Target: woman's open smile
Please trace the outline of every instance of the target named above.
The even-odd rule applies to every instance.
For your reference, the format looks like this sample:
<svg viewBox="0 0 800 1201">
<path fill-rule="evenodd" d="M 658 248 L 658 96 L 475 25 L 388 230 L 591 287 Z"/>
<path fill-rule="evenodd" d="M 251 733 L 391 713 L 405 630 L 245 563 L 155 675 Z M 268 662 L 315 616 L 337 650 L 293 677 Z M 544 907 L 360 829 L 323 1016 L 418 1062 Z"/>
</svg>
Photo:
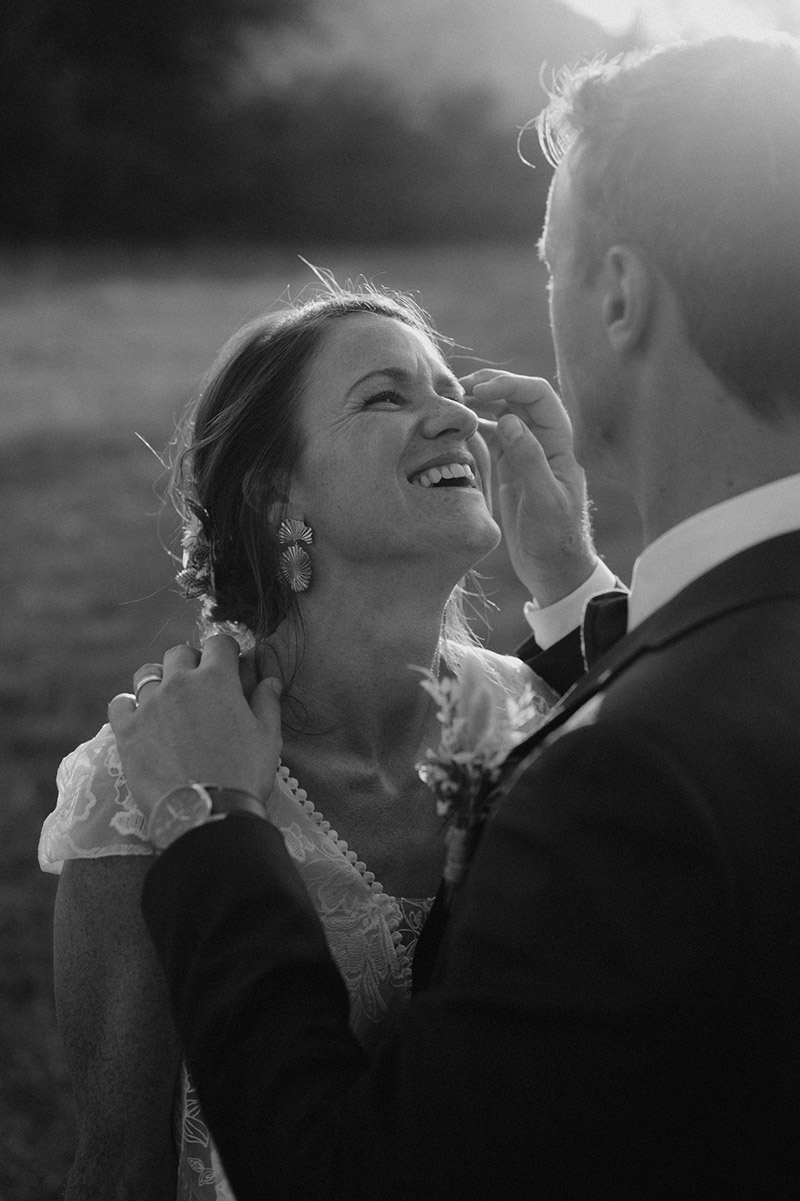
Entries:
<svg viewBox="0 0 800 1201">
<path fill-rule="evenodd" d="M 490 458 L 475 415 L 463 402 L 463 389 L 434 343 L 418 330 L 383 315 L 355 314 L 330 324 L 303 389 L 301 425 L 305 441 L 293 477 L 290 498 L 291 510 L 315 529 L 315 562 L 328 554 L 344 556 L 349 562 L 436 557 L 452 571 L 453 583 L 499 542 L 499 530 L 490 512 Z"/>
</svg>

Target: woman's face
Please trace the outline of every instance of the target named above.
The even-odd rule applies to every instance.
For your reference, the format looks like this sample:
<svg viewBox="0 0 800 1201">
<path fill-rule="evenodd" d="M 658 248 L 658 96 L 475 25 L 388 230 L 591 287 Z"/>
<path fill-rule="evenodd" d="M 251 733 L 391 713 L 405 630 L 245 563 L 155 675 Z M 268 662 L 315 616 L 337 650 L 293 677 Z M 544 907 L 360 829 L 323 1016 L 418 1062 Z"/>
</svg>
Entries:
<svg viewBox="0 0 800 1201">
<path fill-rule="evenodd" d="M 463 391 L 435 345 L 421 332 L 390 317 L 357 313 L 329 321 L 302 392 L 301 432 L 303 444 L 290 489 L 290 511 L 313 527 L 315 565 L 331 555 L 352 565 L 369 561 L 446 564 L 456 579 L 497 545 L 501 534 L 490 513 L 490 461 L 485 443 L 477 432 L 477 417 L 460 401 Z"/>
</svg>

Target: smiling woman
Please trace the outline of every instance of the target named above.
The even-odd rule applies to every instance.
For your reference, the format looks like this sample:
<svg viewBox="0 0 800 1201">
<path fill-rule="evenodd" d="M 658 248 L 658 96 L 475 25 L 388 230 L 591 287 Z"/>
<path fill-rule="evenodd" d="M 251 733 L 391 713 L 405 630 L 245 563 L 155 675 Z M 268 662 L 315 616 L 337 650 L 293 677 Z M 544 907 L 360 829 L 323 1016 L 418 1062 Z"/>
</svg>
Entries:
<svg viewBox="0 0 800 1201">
<path fill-rule="evenodd" d="M 356 597 L 369 599 L 370 609 L 384 608 L 383 592 L 403 596 L 402 609 L 405 614 L 421 595 L 426 596 L 425 622 L 443 610 L 459 579 L 498 543 L 501 534 L 489 511 L 489 457 L 474 414 L 462 401 L 463 389 L 448 369 L 430 333 L 386 314 L 357 312 L 327 325 L 307 374 L 299 420 L 302 447 L 288 494 L 289 512 L 302 518 L 318 532 L 313 561 L 320 580 L 312 603 L 323 605 L 330 614 L 347 599 L 348 613 Z M 477 484 L 445 497 L 438 489 L 436 502 L 418 483 L 440 484 L 450 464 L 468 468 Z"/>
<path fill-rule="evenodd" d="M 438 739 L 437 715 L 412 666 L 457 674 L 467 666 L 484 679 L 500 723 L 511 721 L 508 703 L 532 684 L 547 702 L 555 697 L 522 662 L 478 647 L 464 618 L 462 578 L 501 537 L 490 510 L 489 456 L 478 425 L 429 320 L 410 299 L 368 287 L 345 291 L 332 284 L 316 299 L 266 315 L 249 324 L 223 349 L 186 421 L 175 449 L 174 498 L 184 520 L 184 568 L 179 578 L 187 596 L 201 599 L 201 635 L 221 628 L 239 639 L 245 680 L 270 675 L 283 681 L 282 764 L 266 806 L 321 917 L 332 952 L 348 987 L 352 1028 L 367 1049 L 385 1037 L 409 998 L 412 956 L 443 864 L 443 831 L 432 799 L 413 766 Z M 70 1199 L 110 1196 L 124 1179 L 132 1196 L 214 1199 L 231 1196 L 181 1057 L 153 953 L 139 914 L 139 893 L 154 850 L 147 840 L 144 816 L 124 781 L 110 728 L 106 727 L 61 765 L 59 806 L 44 825 L 40 853 L 45 870 L 61 871 L 56 912 L 57 989 L 61 1025 L 82 1120 L 81 1142 L 66 1195 Z"/>
<path fill-rule="evenodd" d="M 311 505 L 303 518 L 318 533 L 314 550 L 315 594 L 326 583 L 325 559 L 331 548 L 321 534 L 344 505 L 363 534 L 353 559 L 368 559 L 376 544 L 376 502 L 388 500 L 389 477 L 395 480 L 402 463 L 380 464 L 390 454 L 391 439 L 402 441 L 405 459 L 416 454 L 420 472 L 458 444 L 465 463 L 481 459 L 488 497 L 488 458 L 483 440 L 475 435 L 479 421 L 461 402 L 463 390 L 447 366 L 431 323 L 411 298 L 367 287 L 353 293 L 336 288 L 302 305 L 267 314 L 246 326 L 225 346 L 211 372 L 196 407 L 188 413 L 176 454 L 175 497 L 189 531 L 187 565 L 181 580 L 189 595 L 203 596 L 208 620 L 244 626 L 260 643 L 268 639 L 289 615 L 299 618 L 298 598 L 275 585 L 281 550 L 277 535 L 282 516 L 298 516 L 304 505 Z M 459 578 L 478 560 L 463 547 L 458 570 L 445 594 L 446 626 L 458 644 L 466 635 Z M 434 426 L 442 411 L 454 416 L 440 431 Z M 493 534 L 484 554 L 499 540 L 498 528 L 491 522 Z M 403 493 L 394 493 L 395 506 L 404 504 Z M 392 515 L 392 530 L 398 531 L 396 506 Z M 420 460 L 425 449 L 432 456 L 430 464 Z M 301 493 L 317 484 L 317 496 Z M 417 549 L 423 554 L 430 534 Z"/>
</svg>

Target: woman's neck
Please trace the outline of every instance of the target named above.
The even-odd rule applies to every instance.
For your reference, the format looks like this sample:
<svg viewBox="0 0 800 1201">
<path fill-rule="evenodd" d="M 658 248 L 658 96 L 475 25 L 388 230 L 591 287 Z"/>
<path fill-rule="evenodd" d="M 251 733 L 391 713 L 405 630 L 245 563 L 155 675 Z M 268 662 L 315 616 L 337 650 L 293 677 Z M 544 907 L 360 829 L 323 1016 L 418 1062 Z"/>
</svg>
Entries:
<svg viewBox="0 0 800 1201">
<path fill-rule="evenodd" d="M 302 599 L 303 628 L 286 621 L 271 639 L 261 667 L 262 673 L 279 675 L 288 685 L 288 697 L 284 702 L 284 722 L 295 738 L 313 737 L 316 745 L 330 745 L 378 761 L 413 759 L 417 746 L 435 725 L 429 698 L 420 685 L 420 674 L 412 667 L 431 668 L 437 660 L 443 609 L 442 597 L 426 600 L 408 593 L 360 594 L 352 592 L 335 596 L 309 595 Z"/>
</svg>

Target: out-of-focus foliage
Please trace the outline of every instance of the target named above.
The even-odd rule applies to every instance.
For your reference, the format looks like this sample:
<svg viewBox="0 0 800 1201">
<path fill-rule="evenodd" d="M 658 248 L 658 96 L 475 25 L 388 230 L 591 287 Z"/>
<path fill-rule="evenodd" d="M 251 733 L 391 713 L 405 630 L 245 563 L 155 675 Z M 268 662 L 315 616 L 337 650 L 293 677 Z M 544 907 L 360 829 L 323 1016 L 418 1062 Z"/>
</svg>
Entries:
<svg viewBox="0 0 800 1201">
<path fill-rule="evenodd" d="M 0 152 L 6 167 L 0 232 L 38 237 L 126 231 L 134 235 L 158 227 L 169 231 L 171 210 L 181 205 L 203 178 L 205 156 L 214 152 L 214 134 L 225 105 L 230 73 L 250 26 L 304 21 L 311 0 L 97 0 L 0 0 Z M 173 229 L 183 226 L 179 216 L 171 217 Z"/>
<path fill-rule="evenodd" d="M 403 241 L 527 236 L 540 219 L 549 174 L 545 166 L 534 174 L 515 157 L 515 128 L 496 109 L 492 96 L 479 88 L 447 92 L 412 106 L 376 75 L 343 73 L 241 96 L 234 68 L 251 23 L 310 20 L 311 0 L 140 0 L 109 4 L 104 0 L 0 0 L 0 151 L 7 166 L 0 234 L 25 239 L 240 237 Z"/>
<path fill-rule="evenodd" d="M 232 235 L 287 236 L 311 235 L 336 240 L 390 240 L 400 242 L 528 236 L 540 222 L 550 174 L 545 161 L 535 173 L 516 156 L 516 132 L 508 118 L 501 117 L 490 93 L 479 89 L 449 90 L 410 111 L 385 80 L 364 72 L 311 80 L 283 95 L 257 99 L 230 116 L 227 143 L 240 147 L 227 213 L 219 215 Z"/>
</svg>

